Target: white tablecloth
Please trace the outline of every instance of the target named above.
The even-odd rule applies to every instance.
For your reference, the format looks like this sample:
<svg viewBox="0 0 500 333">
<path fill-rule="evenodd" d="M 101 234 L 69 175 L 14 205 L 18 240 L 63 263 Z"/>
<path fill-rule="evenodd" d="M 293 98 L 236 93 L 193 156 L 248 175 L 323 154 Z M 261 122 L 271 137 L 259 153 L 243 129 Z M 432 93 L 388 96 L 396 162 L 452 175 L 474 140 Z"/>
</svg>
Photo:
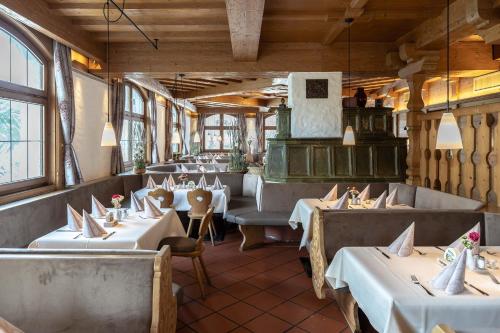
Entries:
<svg viewBox="0 0 500 333">
<path fill-rule="evenodd" d="M 211 190 L 211 186 L 206 189 L 212 192 L 212 202 L 211 204 L 214 208 L 214 213 L 223 213 L 224 217 L 228 209 L 228 205 L 230 201 L 231 194 L 230 191 L 230 187 L 224 185 L 222 190 Z M 187 193 L 192 189 L 181 189 L 177 188 L 173 191 L 174 193 L 174 198 L 173 205 L 176 211 L 189 211 L 191 208 L 187 198 Z M 134 193 L 140 201 L 152 190 L 150 189 L 144 188 Z"/>
<path fill-rule="evenodd" d="M 142 218 L 138 215 L 142 213 L 130 213 L 127 219 L 121 222 L 116 226 L 111 228 L 105 228 L 108 233 L 116 232 L 105 240 L 101 237 L 93 238 L 86 238 L 81 235 L 76 239 L 72 239 L 80 233 L 78 232 L 60 231 L 65 229 L 64 228 L 56 230 L 48 234 L 37 239 L 30 244 L 29 248 L 83 249 L 133 249 L 156 250 L 159 243 L 163 238 L 173 236 L 187 236 L 181 222 L 175 210 L 171 209 L 161 209 L 164 214 L 160 219 Z M 103 225 L 105 219 L 96 219 L 97 222 Z"/>
<path fill-rule="evenodd" d="M 352 295 L 377 331 L 382 333 L 428 333 L 436 324 L 445 324 L 461 333 L 475 333 L 500 332 L 500 286 L 493 283 L 488 275 L 477 273 L 467 270 L 465 280 L 491 296 L 484 296 L 468 286 L 461 295 L 448 295 L 431 287 L 429 282 L 443 269 L 437 262 L 437 258 L 442 256 L 443 252 L 433 247 L 417 247 L 424 255 L 414 254 L 408 257 L 399 257 L 390 253 L 383 247 L 378 248 L 390 255 L 390 259 L 386 258 L 373 247 L 347 247 L 338 251 L 326 272 L 326 281 L 335 289 L 348 286 Z M 421 283 L 436 296 L 430 296 L 420 286 L 413 284 L 410 278 L 411 274 L 415 274 Z M 500 281 L 500 270 L 490 270 Z M 493 260 L 499 258 L 482 253 L 488 259 Z M 491 249 L 498 253 L 500 247 Z"/>
<path fill-rule="evenodd" d="M 327 210 L 329 205 L 330 206 L 334 205 L 337 201 L 324 201 L 320 199 L 299 199 L 296 204 L 289 220 L 289 225 L 294 229 L 298 229 L 298 223 L 302 223 L 303 233 L 300 245 L 300 249 L 305 246 L 308 247 L 312 238 L 311 227 L 314 208 L 319 207 L 320 209 Z M 349 209 L 370 209 L 375 200 L 371 200 L 359 205 L 349 205 Z M 392 206 L 387 206 L 387 209 L 412 209 L 412 207 L 405 205 L 396 205 Z"/>
</svg>

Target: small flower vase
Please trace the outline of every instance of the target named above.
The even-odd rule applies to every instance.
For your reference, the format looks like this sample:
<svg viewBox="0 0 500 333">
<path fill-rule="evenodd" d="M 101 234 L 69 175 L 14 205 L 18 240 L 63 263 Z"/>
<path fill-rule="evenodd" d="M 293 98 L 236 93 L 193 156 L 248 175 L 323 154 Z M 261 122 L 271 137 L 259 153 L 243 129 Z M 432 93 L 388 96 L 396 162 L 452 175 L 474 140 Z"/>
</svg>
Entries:
<svg viewBox="0 0 500 333">
<path fill-rule="evenodd" d="M 466 265 L 468 269 L 472 270 L 476 270 L 477 266 L 477 258 L 478 256 L 473 253 L 473 250 L 469 249 L 465 249 L 466 253 Z"/>
<path fill-rule="evenodd" d="M 183 182 L 182 180 L 182 188 L 185 189 L 187 188 L 185 179 Z"/>
</svg>

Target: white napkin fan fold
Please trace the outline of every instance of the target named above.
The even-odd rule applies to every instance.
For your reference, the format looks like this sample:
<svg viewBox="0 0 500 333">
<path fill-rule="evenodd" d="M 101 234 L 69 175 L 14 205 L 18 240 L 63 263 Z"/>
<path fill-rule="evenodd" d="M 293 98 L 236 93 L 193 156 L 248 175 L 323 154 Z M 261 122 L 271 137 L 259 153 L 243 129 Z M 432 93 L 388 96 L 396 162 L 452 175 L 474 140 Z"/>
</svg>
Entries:
<svg viewBox="0 0 500 333">
<path fill-rule="evenodd" d="M 415 222 L 411 222 L 413 223 L 388 247 L 388 251 L 402 257 L 405 257 L 411 255 L 413 251 L 414 241 L 414 234 Z"/>
<path fill-rule="evenodd" d="M 338 199 L 338 185 L 336 184 L 323 198 L 324 201 L 334 201 Z"/>
<path fill-rule="evenodd" d="M 107 210 L 103 204 L 101 203 L 92 195 L 92 215 L 97 218 L 105 217 L 107 213 Z"/>
</svg>

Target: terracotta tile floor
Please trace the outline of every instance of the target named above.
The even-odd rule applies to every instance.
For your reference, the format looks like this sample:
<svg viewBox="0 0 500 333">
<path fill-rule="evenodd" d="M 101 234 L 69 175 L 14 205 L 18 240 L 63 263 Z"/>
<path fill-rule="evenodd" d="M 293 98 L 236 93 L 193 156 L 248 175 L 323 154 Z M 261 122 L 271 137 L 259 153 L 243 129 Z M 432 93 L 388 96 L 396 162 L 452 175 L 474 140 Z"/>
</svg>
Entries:
<svg viewBox="0 0 500 333">
<path fill-rule="evenodd" d="M 238 232 L 227 234 L 225 241 L 213 247 L 207 241 L 204 257 L 213 285 L 207 288 L 207 298 L 202 300 L 190 260 L 177 257 L 173 259 L 173 281 L 184 286 L 184 304 L 179 308 L 178 317 L 177 332 L 215 332 L 219 333 L 232 332 L 263 332 L 267 333 L 282 332 L 309 332 L 348 333 L 349 329 L 334 300 L 330 298 L 323 300 L 317 299 L 312 289 L 311 281 L 304 272 L 299 260 L 298 246 L 270 245 L 241 253 L 238 248 L 242 237 Z"/>
</svg>

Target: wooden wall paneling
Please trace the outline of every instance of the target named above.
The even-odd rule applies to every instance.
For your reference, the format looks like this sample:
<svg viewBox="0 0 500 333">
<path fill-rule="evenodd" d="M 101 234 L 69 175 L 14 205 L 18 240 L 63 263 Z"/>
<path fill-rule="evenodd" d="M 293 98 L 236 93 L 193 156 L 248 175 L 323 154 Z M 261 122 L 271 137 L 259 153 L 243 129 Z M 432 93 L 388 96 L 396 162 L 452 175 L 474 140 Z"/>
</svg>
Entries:
<svg viewBox="0 0 500 333">
<path fill-rule="evenodd" d="M 456 190 L 456 194 L 460 195 L 461 196 L 465 196 L 465 189 L 463 180 L 464 174 L 463 170 L 465 162 L 466 162 L 466 156 L 465 151 L 466 150 L 462 149 L 457 152 L 458 172 L 458 177 Z M 462 139 L 462 142 L 464 142 L 464 129 L 467 123 L 467 117 L 465 116 L 459 116 L 457 121 L 460 131 Z"/>
<path fill-rule="evenodd" d="M 478 139 L 476 148 L 479 154 L 479 162 L 476 167 L 477 169 L 477 178 L 476 182 L 477 184 L 478 194 L 477 198 L 483 202 L 487 202 L 487 193 L 489 189 L 490 184 L 489 177 L 489 169 L 487 160 L 488 154 L 490 150 L 490 130 L 487 121 L 487 114 L 483 113 L 481 116 L 481 123 L 478 129 Z"/>
<path fill-rule="evenodd" d="M 481 196 L 480 193 L 478 181 L 479 176 L 478 171 L 479 165 L 481 161 L 481 153 L 479 149 L 480 136 L 480 132 L 479 130 L 481 126 L 482 118 L 483 118 L 482 114 L 475 114 L 471 116 L 472 120 L 472 126 L 474 130 L 473 135 L 473 150 L 471 155 L 472 167 L 473 165 L 472 174 L 472 181 L 473 185 L 470 192 L 470 196 L 472 199 L 479 200 Z"/>
<path fill-rule="evenodd" d="M 442 157 L 442 155 L 441 150 L 437 149 L 435 149 L 437 138 L 437 131 L 439 127 L 440 120 L 436 119 L 433 121 L 432 132 L 432 138 L 430 148 L 433 153 L 432 155 L 434 164 L 434 174 L 433 189 L 440 191 L 441 190 L 440 169 L 440 161 Z"/>
<path fill-rule="evenodd" d="M 495 179 L 494 174 L 496 163 L 496 154 L 495 150 L 496 136 L 496 129 L 498 122 L 498 113 L 491 113 L 486 115 L 486 122 L 489 128 L 489 151 L 486 159 L 488 166 L 488 173 L 489 185 L 488 190 L 486 196 L 487 203 L 490 205 L 497 205 L 497 196 L 495 188 Z"/>
<path fill-rule="evenodd" d="M 474 130 L 472 126 L 472 119 L 470 115 L 468 115 L 463 117 L 467 118 L 466 119 L 466 124 L 463 130 L 463 135 L 462 139 L 464 148 L 463 151 L 463 157 L 464 161 L 462 170 L 463 174 L 463 192 L 461 195 L 465 197 L 470 197 L 470 191 L 473 186 L 473 174 L 474 170 L 473 165 L 471 161 L 471 155 L 474 150 Z"/>
<path fill-rule="evenodd" d="M 422 140 L 422 142 L 425 142 L 425 147 L 423 155 L 425 160 L 425 176 L 423 177 L 424 181 L 424 186 L 428 188 L 431 188 L 430 174 L 430 161 L 431 157 L 430 142 L 430 130 L 432 126 L 432 121 L 430 120 L 425 120 L 423 126 L 424 130 L 425 140 Z"/>
</svg>

